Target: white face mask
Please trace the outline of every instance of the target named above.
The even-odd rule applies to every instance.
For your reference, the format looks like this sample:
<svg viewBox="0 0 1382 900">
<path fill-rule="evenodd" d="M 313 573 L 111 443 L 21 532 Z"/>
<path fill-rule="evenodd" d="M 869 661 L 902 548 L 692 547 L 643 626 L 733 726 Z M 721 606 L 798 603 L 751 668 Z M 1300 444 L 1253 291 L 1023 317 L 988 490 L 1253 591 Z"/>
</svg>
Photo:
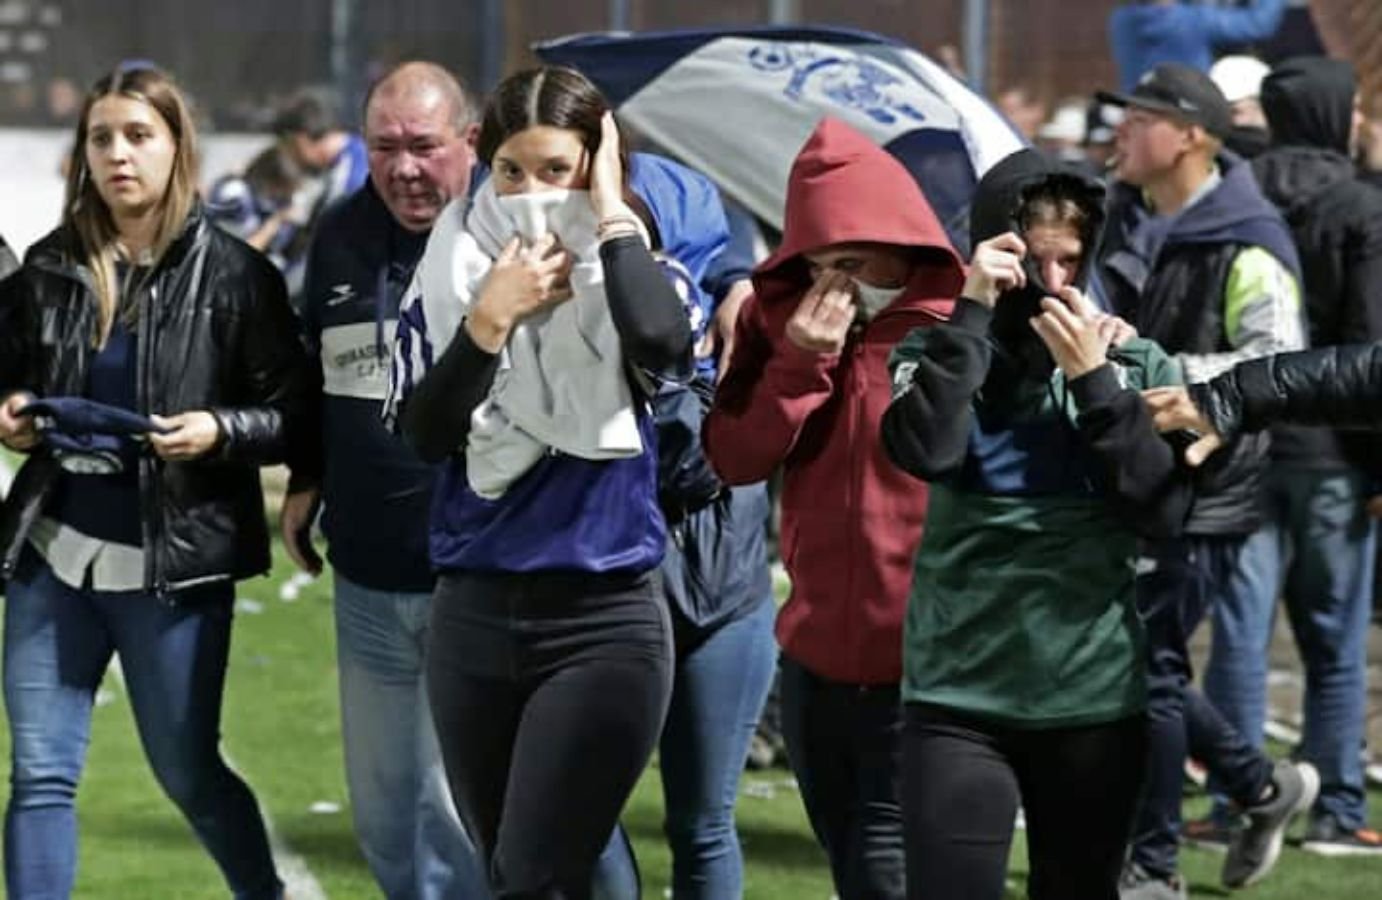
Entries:
<svg viewBox="0 0 1382 900">
<path fill-rule="evenodd" d="M 564 247 L 580 256 L 597 246 L 596 226 L 598 222 L 587 191 L 554 189 L 536 192 L 501 196 L 497 197 L 499 209 L 512 225 L 514 231 L 530 244 L 548 232 L 558 237 Z"/>
<path fill-rule="evenodd" d="M 869 319 L 888 306 L 905 292 L 906 286 L 891 288 L 873 286 L 857 278 L 851 278 L 855 288 L 863 317 Z"/>
</svg>

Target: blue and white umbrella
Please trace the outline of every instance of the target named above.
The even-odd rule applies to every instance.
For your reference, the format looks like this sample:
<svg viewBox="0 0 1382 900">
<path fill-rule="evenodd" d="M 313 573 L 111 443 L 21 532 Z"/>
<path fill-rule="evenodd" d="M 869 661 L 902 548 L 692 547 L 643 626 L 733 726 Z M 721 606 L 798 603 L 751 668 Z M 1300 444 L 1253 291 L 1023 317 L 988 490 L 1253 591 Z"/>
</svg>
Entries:
<svg viewBox="0 0 1382 900">
<path fill-rule="evenodd" d="M 657 144 L 714 179 L 731 197 L 780 230 L 790 163 L 819 120 L 828 115 L 848 123 L 900 159 L 917 180 L 958 247 L 965 249 L 968 204 L 977 180 L 990 166 L 1024 145 L 1019 135 L 985 100 L 935 62 L 909 46 L 881 35 L 845 29 L 811 27 L 690 30 L 628 35 L 579 35 L 538 44 L 534 49 L 544 62 L 571 66 L 584 72 L 614 103 L 622 118 Z"/>
</svg>

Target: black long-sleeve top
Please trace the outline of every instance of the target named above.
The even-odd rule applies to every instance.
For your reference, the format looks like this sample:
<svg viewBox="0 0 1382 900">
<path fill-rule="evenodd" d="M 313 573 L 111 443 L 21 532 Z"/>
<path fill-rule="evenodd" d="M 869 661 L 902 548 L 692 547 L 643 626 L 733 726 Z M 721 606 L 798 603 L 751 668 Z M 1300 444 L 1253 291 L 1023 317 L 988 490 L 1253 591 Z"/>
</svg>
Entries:
<svg viewBox="0 0 1382 900">
<path fill-rule="evenodd" d="M 895 398 L 882 420 L 883 447 L 896 465 L 921 478 L 987 492 L 1036 495 L 1086 490 L 1087 480 L 1112 503 L 1119 518 L 1144 537 L 1170 537 L 1180 532 L 1192 498 L 1192 480 L 1171 444 L 1157 436 L 1139 392 L 1120 383 L 1119 364 L 1125 378 L 1150 386 L 1171 378 L 1172 364 L 1156 346 L 1139 341 L 1111 354 L 1112 361 L 1066 384 L 1077 411 L 1074 426 L 1036 412 L 1053 395 L 1055 380 L 1023 376 L 1014 356 L 988 337 L 993 311 L 977 302 L 961 298 L 951 322 L 908 336 L 894 354 Z"/>
</svg>

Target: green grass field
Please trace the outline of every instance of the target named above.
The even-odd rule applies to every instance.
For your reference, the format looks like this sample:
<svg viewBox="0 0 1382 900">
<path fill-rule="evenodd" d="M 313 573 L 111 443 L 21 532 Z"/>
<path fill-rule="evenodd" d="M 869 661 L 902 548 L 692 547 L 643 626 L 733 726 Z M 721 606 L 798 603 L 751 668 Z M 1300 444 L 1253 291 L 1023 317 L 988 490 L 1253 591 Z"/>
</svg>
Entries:
<svg viewBox="0 0 1382 900">
<path fill-rule="evenodd" d="M 227 752 L 257 792 L 281 841 L 303 860 L 330 899 L 378 897 L 353 841 L 342 772 L 329 589 L 324 581 L 307 587 L 293 603 L 279 600 L 278 585 L 288 572 L 281 562 L 275 579 L 261 579 L 242 586 L 234 643 L 223 727 Z M 79 797 L 82 849 L 76 897 L 106 900 L 223 898 L 226 894 L 218 872 L 155 784 L 146 767 L 118 681 L 108 677 L 97 712 L 86 777 Z M 832 894 L 821 853 L 814 844 L 787 772 L 748 775 L 738 810 L 747 861 L 746 896 L 759 899 L 828 900 Z M 1382 860 L 1323 861 L 1289 848 L 1275 876 L 1249 894 L 1254 899 L 1344 900 L 1382 897 Z M 660 837 L 660 789 L 655 765 L 641 782 L 624 816 L 643 869 L 646 898 L 662 898 L 668 882 L 669 857 Z M 1183 863 L 1198 896 L 1219 896 L 1216 855 L 1187 849 Z M 1020 843 L 1014 850 L 1010 897 L 1022 897 L 1026 854 Z M 0 728 L 0 746 L 8 747 L 7 733 Z M 1382 797 L 1374 796 L 1373 809 L 1382 809 Z"/>
</svg>

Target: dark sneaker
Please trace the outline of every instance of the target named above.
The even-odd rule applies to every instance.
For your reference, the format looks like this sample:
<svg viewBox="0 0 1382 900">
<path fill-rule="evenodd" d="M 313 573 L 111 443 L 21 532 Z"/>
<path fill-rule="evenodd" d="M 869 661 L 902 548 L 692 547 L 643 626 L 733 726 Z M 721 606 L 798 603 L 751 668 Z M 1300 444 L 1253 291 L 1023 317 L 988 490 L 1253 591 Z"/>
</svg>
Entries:
<svg viewBox="0 0 1382 900">
<path fill-rule="evenodd" d="M 1245 826 L 1232 837 L 1221 874 L 1222 883 L 1228 888 L 1240 888 L 1256 883 L 1269 873 L 1279 857 L 1286 829 L 1297 815 L 1310 807 L 1319 793 L 1319 776 L 1314 767 L 1304 762 L 1279 761 L 1275 765 L 1272 778 L 1274 790 L 1270 799 L 1243 810 Z"/>
<path fill-rule="evenodd" d="M 1382 834 L 1367 828 L 1349 830 L 1342 828 L 1332 816 L 1324 815 L 1312 820 L 1301 844 L 1302 849 L 1319 855 L 1332 857 L 1382 855 Z"/>
<path fill-rule="evenodd" d="M 1201 819 L 1185 821 L 1181 830 L 1181 839 L 1184 844 L 1217 853 L 1226 853 L 1237 828 L 1212 815 Z"/>
<path fill-rule="evenodd" d="M 1188 895 L 1184 879 L 1178 875 L 1165 878 L 1151 874 L 1136 862 L 1129 862 L 1125 865 L 1119 881 L 1119 900 L 1187 900 Z"/>
</svg>

